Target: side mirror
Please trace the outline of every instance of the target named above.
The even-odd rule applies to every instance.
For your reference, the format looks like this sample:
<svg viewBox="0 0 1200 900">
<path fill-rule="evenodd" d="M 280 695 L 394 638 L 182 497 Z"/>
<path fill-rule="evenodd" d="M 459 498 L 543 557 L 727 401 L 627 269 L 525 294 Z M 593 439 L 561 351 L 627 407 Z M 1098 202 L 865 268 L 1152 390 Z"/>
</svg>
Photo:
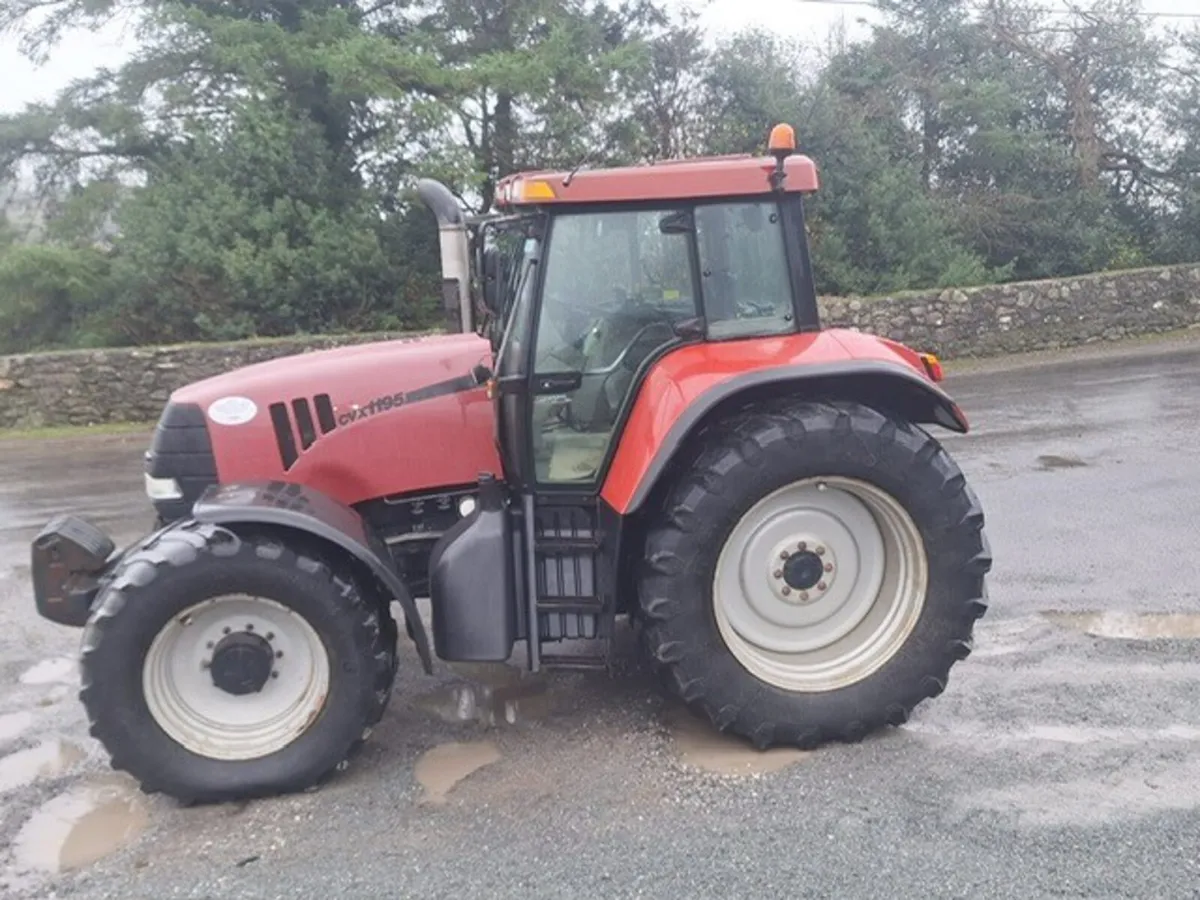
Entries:
<svg viewBox="0 0 1200 900">
<path fill-rule="evenodd" d="M 504 311 L 502 307 L 503 288 L 507 280 L 503 256 L 496 246 L 486 248 L 483 252 L 482 295 L 483 302 L 487 310 L 493 317 L 502 318 Z"/>
</svg>

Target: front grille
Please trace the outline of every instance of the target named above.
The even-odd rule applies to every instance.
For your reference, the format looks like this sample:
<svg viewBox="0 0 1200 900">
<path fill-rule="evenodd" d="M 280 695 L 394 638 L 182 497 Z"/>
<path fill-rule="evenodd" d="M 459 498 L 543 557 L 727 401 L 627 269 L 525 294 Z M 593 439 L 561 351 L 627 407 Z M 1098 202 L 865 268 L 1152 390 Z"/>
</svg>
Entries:
<svg viewBox="0 0 1200 900">
<path fill-rule="evenodd" d="M 183 499 L 155 501 L 155 507 L 162 520 L 171 521 L 188 516 L 192 506 L 205 489 L 218 481 L 214 454 L 203 411 L 196 403 L 171 403 L 166 406 L 157 426 L 149 449 L 145 456 L 145 470 L 151 477 L 176 479 L 183 494 Z"/>
<path fill-rule="evenodd" d="M 297 398 L 292 400 L 290 405 L 284 402 L 277 402 L 270 405 L 268 411 L 273 427 L 283 469 L 288 472 L 297 462 L 301 454 L 311 448 L 320 437 L 336 429 L 336 420 L 330 396 L 325 393 L 314 397 L 311 404 L 308 398 Z M 316 417 L 314 421 L 314 406 Z"/>
</svg>

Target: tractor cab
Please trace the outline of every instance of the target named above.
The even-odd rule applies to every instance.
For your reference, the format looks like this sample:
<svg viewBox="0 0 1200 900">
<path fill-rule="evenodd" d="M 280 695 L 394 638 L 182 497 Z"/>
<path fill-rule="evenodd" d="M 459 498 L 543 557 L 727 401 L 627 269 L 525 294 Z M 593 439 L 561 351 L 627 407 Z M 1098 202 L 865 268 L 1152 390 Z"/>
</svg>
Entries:
<svg viewBox="0 0 1200 900">
<path fill-rule="evenodd" d="M 566 490 L 596 490 L 607 468 L 619 422 L 649 365 L 670 350 L 687 343 L 776 337 L 820 330 L 820 323 L 806 237 L 803 195 L 818 188 L 814 161 L 795 152 L 794 132 L 782 125 L 771 134 L 772 158 L 737 156 L 666 162 L 650 166 L 595 171 L 523 173 L 505 178 L 496 189 L 498 213 L 475 222 L 471 238 L 472 284 L 463 293 L 464 323 L 489 339 L 494 353 L 493 389 L 500 402 L 501 444 L 506 476 L 515 483 Z M 461 249 L 442 254 L 457 266 Z M 426 182 L 423 195 L 433 197 L 438 187 Z M 445 274 L 449 285 L 459 277 L 453 268 Z"/>
</svg>

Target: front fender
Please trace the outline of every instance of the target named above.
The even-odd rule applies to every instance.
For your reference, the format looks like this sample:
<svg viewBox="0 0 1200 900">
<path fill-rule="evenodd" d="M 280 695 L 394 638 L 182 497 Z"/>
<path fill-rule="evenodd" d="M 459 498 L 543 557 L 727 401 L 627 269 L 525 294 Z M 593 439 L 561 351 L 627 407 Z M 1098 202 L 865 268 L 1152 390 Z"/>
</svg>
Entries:
<svg viewBox="0 0 1200 900">
<path fill-rule="evenodd" d="M 426 673 L 433 672 L 428 636 L 410 593 L 390 563 L 386 545 L 355 510 L 322 492 L 303 485 L 274 481 L 225 484 L 208 489 L 193 505 L 192 517 L 198 521 L 219 525 L 264 524 L 301 531 L 334 545 L 349 554 L 369 571 L 400 605 L 411 628 L 414 642 Z"/>
<path fill-rule="evenodd" d="M 627 421 L 600 495 L 621 514 L 634 514 L 646 501 L 675 454 L 709 417 L 742 403 L 787 395 L 852 399 L 887 410 L 918 424 L 937 424 L 961 434 L 970 428 L 962 411 L 939 386 L 919 372 L 898 346 L 876 339 L 860 340 L 851 351 L 831 332 L 780 338 L 755 356 L 753 348 L 714 344 L 682 349 L 663 358 L 648 375 Z"/>
</svg>

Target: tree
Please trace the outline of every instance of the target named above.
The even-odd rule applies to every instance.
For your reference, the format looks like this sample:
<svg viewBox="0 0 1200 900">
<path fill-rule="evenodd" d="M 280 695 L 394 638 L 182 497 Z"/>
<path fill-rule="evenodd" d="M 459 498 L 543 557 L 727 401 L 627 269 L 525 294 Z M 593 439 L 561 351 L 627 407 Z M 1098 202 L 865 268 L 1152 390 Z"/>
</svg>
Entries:
<svg viewBox="0 0 1200 900">
<path fill-rule="evenodd" d="M 622 112 L 614 85 L 621 71 L 641 60 L 637 31 L 656 17 L 648 1 L 622 7 L 583 0 L 451 0 L 437 3 L 385 2 L 368 7 L 349 0 L 148 0 L 138 5 L 143 43 L 131 63 L 75 84 L 54 102 L 0 121 L 0 172 L 31 163 L 47 196 L 72 188 L 74 198 L 60 213 L 96 204 L 95 184 L 135 185 L 132 191 L 102 194 L 113 202 L 104 212 L 118 225 L 113 271 L 122 288 L 102 330 L 110 339 L 125 342 L 236 337 L 293 331 L 420 325 L 432 311 L 438 281 L 434 222 L 408 194 L 415 174 L 438 175 L 486 209 L 498 178 L 518 168 L 574 161 L 603 143 Z M 51 26 L 31 31 L 34 51 L 53 41 L 58 28 L 116 13 L 118 3 L 52 2 Z M 10 21 L 35 8 L 31 1 L 8 11 Z"/>
</svg>

